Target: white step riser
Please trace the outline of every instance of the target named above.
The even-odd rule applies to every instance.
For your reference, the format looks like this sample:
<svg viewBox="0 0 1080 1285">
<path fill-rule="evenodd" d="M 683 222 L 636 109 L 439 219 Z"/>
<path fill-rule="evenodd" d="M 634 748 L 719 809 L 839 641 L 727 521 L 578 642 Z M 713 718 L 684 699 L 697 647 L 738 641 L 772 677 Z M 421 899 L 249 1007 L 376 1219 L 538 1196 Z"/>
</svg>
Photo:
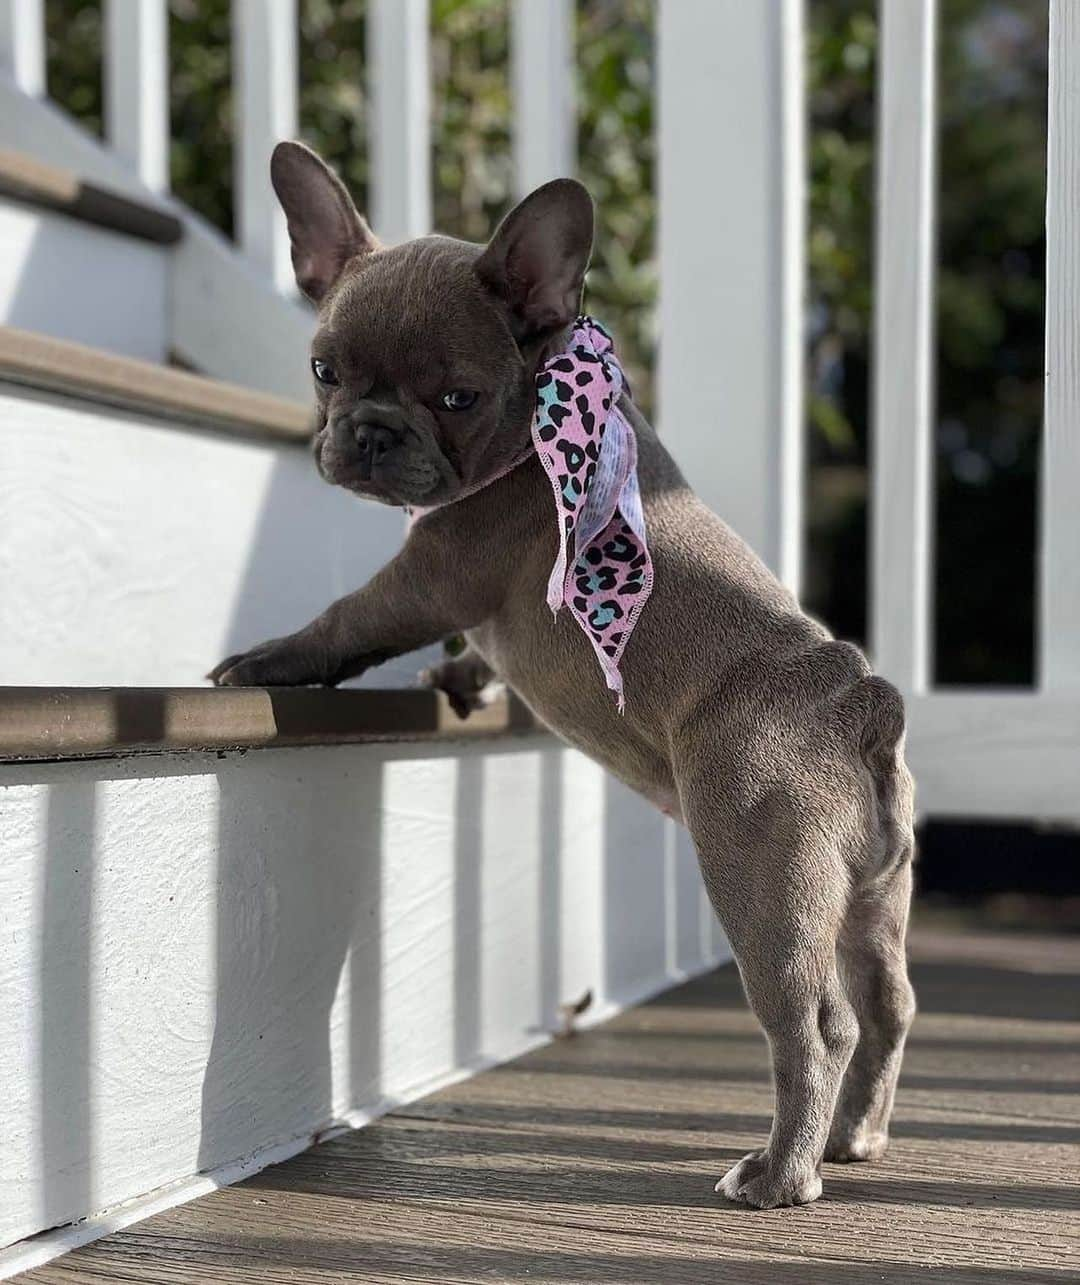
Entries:
<svg viewBox="0 0 1080 1285">
<path fill-rule="evenodd" d="M 306 448 L 161 424 L 150 417 L 10 388 L 0 388 L 0 683 L 11 685 L 193 685 L 226 654 L 299 627 L 342 594 L 358 587 L 393 554 L 405 531 L 401 512 L 355 499 L 321 481 Z M 419 662 L 406 656 L 368 679 L 384 686 L 412 684 Z"/>
<path fill-rule="evenodd" d="M 169 249 L 57 213 L 36 208 L 0 197 L 0 323 L 159 363 L 168 359 L 168 305 Z"/>
<path fill-rule="evenodd" d="M 576 755 L 538 739 L 443 747 L 378 746 L 179 756 L 8 768 L 0 786 L 0 902 L 5 908 L 0 947 L 0 1062 L 5 1072 L 0 1134 L 0 1245 L 109 1209 L 171 1183 L 306 1141 L 332 1121 L 357 1120 L 471 1068 L 521 1052 L 558 1023 L 557 1005 L 594 990 L 590 1021 L 716 959 L 721 949 L 686 842 L 661 816 Z"/>
</svg>

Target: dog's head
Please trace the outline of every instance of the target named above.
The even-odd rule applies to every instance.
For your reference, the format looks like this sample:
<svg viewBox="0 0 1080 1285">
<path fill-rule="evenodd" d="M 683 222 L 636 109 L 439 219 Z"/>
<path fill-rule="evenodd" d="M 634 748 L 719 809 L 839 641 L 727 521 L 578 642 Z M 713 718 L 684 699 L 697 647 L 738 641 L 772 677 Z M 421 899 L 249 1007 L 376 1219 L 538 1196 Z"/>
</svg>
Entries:
<svg viewBox="0 0 1080 1285">
<path fill-rule="evenodd" d="M 318 468 L 326 480 L 387 504 L 419 506 L 444 503 L 511 462 L 526 446 L 535 401 L 535 371 L 579 312 L 583 279 L 592 246 L 593 206 L 586 189 L 571 179 L 556 180 L 538 189 L 508 214 L 486 247 L 433 235 L 388 248 L 381 247 L 340 181 L 317 155 L 299 143 L 279 143 L 271 162 L 272 183 L 286 214 L 298 286 L 318 306 L 319 324 L 312 345 L 312 367 L 319 422 L 314 445 Z"/>
</svg>

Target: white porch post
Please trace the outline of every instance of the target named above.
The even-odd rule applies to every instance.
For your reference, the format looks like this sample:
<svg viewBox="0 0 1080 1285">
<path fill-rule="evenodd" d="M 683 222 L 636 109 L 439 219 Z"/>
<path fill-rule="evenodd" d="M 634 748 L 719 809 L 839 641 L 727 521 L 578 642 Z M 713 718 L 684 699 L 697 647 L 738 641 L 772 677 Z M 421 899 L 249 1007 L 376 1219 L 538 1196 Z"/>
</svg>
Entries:
<svg viewBox="0 0 1080 1285">
<path fill-rule="evenodd" d="M 46 84 L 45 28 L 44 0 L 0 0 L 0 70 L 10 76 L 17 87 L 27 94 L 38 96 L 45 94 Z"/>
<path fill-rule="evenodd" d="M 1074 0 L 1050 0 L 1049 115 L 1047 211 L 1045 436 L 1042 472 L 1042 568 L 1039 631 L 1041 684 L 1050 691 L 1080 688 L 1080 462 L 1080 236 L 1077 220 L 1080 209 L 1080 9 Z"/>
<path fill-rule="evenodd" d="M 878 206 L 875 273 L 871 634 L 875 666 L 908 693 L 924 692 L 929 682 L 931 643 L 930 585 L 933 374 L 934 227 L 936 127 L 936 0 L 883 0 L 880 53 Z"/>
<path fill-rule="evenodd" d="M 803 0 L 748 3 L 743 0 L 659 0 L 659 155 L 661 298 L 659 417 L 660 431 L 700 496 L 752 544 L 789 586 L 797 590 L 800 571 L 803 437 L 802 356 L 804 269 L 805 142 L 803 72 Z"/>
<path fill-rule="evenodd" d="M 371 216 L 375 234 L 389 242 L 398 242 L 430 232 L 432 219 L 430 131 L 429 0 L 368 0 L 368 59 L 373 123 Z"/>
<path fill-rule="evenodd" d="M 269 158 L 277 142 L 297 136 L 297 0 L 233 0 L 234 113 L 236 145 L 234 168 L 236 187 L 236 237 L 242 249 L 262 270 L 268 272 L 277 288 L 290 293 L 294 288 L 285 220 L 274 195 L 269 178 Z"/>
<path fill-rule="evenodd" d="M 163 192 L 169 188 L 169 137 L 168 10 L 166 0 L 105 0 L 103 40 L 106 137 L 111 145 L 131 166 L 142 182 L 154 191 Z"/>
<path fill-rule="evenodd" d="M 515 0 L 512 16 L 512 63 L 514 147 L 516 193 L 520 198 L 550 179 L 574 174 L 576 156 L 573 36 L 573 0 Z"/>
</svg>

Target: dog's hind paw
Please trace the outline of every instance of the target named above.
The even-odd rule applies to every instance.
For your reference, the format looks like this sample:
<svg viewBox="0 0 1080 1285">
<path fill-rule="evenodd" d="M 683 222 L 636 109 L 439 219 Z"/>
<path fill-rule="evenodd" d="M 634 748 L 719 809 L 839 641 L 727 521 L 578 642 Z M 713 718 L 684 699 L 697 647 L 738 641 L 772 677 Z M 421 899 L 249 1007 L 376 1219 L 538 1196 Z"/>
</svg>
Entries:
<svg viewBox="0 0 1080 1285">
<path fill-rule="evenodd" d="M 465 719 L 472 712 L 483 708 L 489 703 L 494 693 L 495 675 L 476 653 L 470 651 L 457 658 L 451 658 L 433 667 L 422 670 L 418 676 L 421 686 L 444 692 L 458 718 Z"/>
<path fill-rule="evenodd" d="M 888 1135 L 883 1132 L 867 1132 L 859 1131 L 852 1134 L 844 1134 L 829 1138 L 824 1155 L 825 1161 L 835 1163 L 852 1163 L 879 1160 L 885 1153 L 888 1146 Z"/>
<path fill-rule="evenodd" d="M 822 1189 L 821 1178 L 814 1169 L 791 1176 L 776 1175 L 771 1171 L 768 1153 L 764 1151 L 751 1152 L 729 1170 L 717 1184 L 715 1190 L 731 1201 L 760 1209 L 769 1209 L 810 1203 L 819 1197 Z"/>
</svg>

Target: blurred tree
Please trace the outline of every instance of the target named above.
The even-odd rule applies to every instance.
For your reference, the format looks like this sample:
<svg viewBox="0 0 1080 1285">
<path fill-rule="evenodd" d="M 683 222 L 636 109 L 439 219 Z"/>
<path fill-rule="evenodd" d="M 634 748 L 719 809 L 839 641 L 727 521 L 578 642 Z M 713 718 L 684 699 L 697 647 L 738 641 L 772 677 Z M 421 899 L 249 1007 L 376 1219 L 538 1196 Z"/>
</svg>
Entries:
<svg viewBox="0 0 1080 1285">
<path fill-rule="evenodd" d="M 1047 9 L 1041 0 L 943 0 L 939 64 L 940 158 L 937 353 L 935 676 L 945 683 L 1027 683 L 1032 680 L 1036 469 L 1042 410 Z M 872 292 L 874 75 L 877 34 L 875 5 L 866 0 L 810 0 L 809 61 L 811 131 L 809 376 L 811 453 L 808 601 L 844 636 L 865 637 L 867 435 Z"/>
</svg>

